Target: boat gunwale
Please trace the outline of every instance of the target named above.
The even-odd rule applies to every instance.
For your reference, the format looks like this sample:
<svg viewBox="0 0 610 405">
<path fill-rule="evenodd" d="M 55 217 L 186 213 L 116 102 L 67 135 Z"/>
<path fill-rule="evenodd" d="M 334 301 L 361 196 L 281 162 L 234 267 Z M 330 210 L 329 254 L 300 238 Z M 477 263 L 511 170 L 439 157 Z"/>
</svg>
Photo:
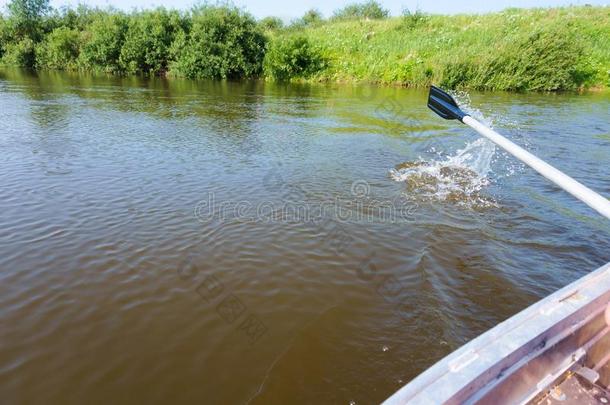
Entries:
<svg viewBox="0 0 610 405">
<path fill-rule="evenodd" d="M 384 401 L 384 405 L 402 404 L 412 401 L 419 403 L 447 403 L 456 402 L 475 396 L 477 389 L 468 394 L 477 380 L 487 378 L 488 381 L 479 381 L 480 391 L 491 383 L 497 373 L 488 372 L 493 368 L 507 370 L 519 361 L 514 358 L 511 365 L 509 359 L 524 350 L 528 353 L 536 349 L 536 342 L 542 339 L 545 344 L 549 334 L 553 329 L 579 312 L 585 310 L 592 304 L 610 294 L 610 262 L 535 303 L 472 340 L 440 360 L 409 383 L 405 385 Z"/>
</svg>

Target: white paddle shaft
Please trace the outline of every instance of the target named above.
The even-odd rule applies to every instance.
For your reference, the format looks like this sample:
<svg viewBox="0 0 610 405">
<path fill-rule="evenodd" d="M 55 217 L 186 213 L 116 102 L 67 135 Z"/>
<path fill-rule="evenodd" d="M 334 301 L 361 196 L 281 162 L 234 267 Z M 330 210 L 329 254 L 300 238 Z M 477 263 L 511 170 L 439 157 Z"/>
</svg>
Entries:
<svg viewBox="0 0 610 405">
<path fill-rule="evenodd" d="M 589 206 L 610 220 L 610 201 L 547 163 L 515 144 L 496 132 L 482 124 L 470 116 L 464 116 L 463 122 L 485 137 L 501 147 L 508 152 L 535 170 L 540 174 Z"/>
</svg>

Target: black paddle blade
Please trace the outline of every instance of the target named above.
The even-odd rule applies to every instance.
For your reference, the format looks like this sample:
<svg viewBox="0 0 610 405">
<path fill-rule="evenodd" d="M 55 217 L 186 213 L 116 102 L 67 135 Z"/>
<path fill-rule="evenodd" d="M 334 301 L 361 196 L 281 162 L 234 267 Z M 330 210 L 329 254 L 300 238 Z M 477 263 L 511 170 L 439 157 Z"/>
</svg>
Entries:
<svg viewBox="0 0 610 405">
<path fill-rule="evenodd" d="M 428 101 L 428 107 L 441 117 L 448 120 L 455 119 L 462 121 L 467 114 L 460 109 L 454 99 L 447 93 L 441 89 L 435 86 L 431 86 L 430 89 Z"/>
</svg>

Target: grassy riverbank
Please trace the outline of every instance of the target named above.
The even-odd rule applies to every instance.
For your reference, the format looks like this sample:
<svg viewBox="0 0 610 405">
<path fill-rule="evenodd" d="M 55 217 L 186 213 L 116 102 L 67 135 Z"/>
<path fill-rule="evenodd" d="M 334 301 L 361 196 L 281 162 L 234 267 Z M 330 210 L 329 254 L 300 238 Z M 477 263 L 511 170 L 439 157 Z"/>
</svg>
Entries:
<svg viewBox="0 0 610 405">
<path fill-rule="evenodd" d="M 363 82 L 407 86 L 425 86 L 434 82 L 450 88 L 531 91 L 568 90 L 610 88 L 610 7 L 574 7 L 547 9 L 509 9 L 499 13 L 449 16 L 405 12 L 402 16 L 392 17 L 377 3 L 371 2 L 346 7 L 327 20 L 314 10 L 285 27 L 279 19 L 270 18 L 257 21 L 245 11 L 229 6 L 200 6 L 185 12 L 161 9 L 128 13 L 82 7 L 75 9 L 52 10 L 46 0 L 13 0 L 0 20 L 0 62 L 4 65 L 43 69 L 108 72 L 114 74 L 166 75 L 193 78 L 237 79 L 255 77 L 281 81 Z"/>
<path fill-rule="evenodd" d="M 316 74 L 314 79 L 338 81 L 364 81 L 391 84 L 422 86 L 431 83 L 441 83 L 445 86 L 505 90 L 547 90 L 610 86 L 610 7 L 569 7 L 567 8 L 519 10 L 511 9 L 498 13 L 480 15 L 430 16 L 416 14 L 382 20 L 338 21 L 301 29 L 302 33 L 322 48 L 329 61 L 326 68 Z"/>
</svg>

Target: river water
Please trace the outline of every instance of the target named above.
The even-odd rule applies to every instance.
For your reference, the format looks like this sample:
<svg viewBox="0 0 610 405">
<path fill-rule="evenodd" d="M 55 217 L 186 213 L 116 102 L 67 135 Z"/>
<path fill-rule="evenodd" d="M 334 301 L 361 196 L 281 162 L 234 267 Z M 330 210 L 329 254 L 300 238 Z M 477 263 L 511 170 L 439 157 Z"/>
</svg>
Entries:
<svg viewBox="0 0 610 405">
<path fill-rule="evenodd" d="M 610 260 L 610 223 L 456 122 L 441 120 L 425 107 L 426 91 L 360 86 L 289 85 L 127 78 L 0 70 L 0 402 L 60 404 L 195 403 L 222 404 L 376 404 L 451 351 L 534 302 Z M 519 144 L 606 196 L 610 196 L 610 94 L 456 94 L 464 107 Z"/>
</svg>

